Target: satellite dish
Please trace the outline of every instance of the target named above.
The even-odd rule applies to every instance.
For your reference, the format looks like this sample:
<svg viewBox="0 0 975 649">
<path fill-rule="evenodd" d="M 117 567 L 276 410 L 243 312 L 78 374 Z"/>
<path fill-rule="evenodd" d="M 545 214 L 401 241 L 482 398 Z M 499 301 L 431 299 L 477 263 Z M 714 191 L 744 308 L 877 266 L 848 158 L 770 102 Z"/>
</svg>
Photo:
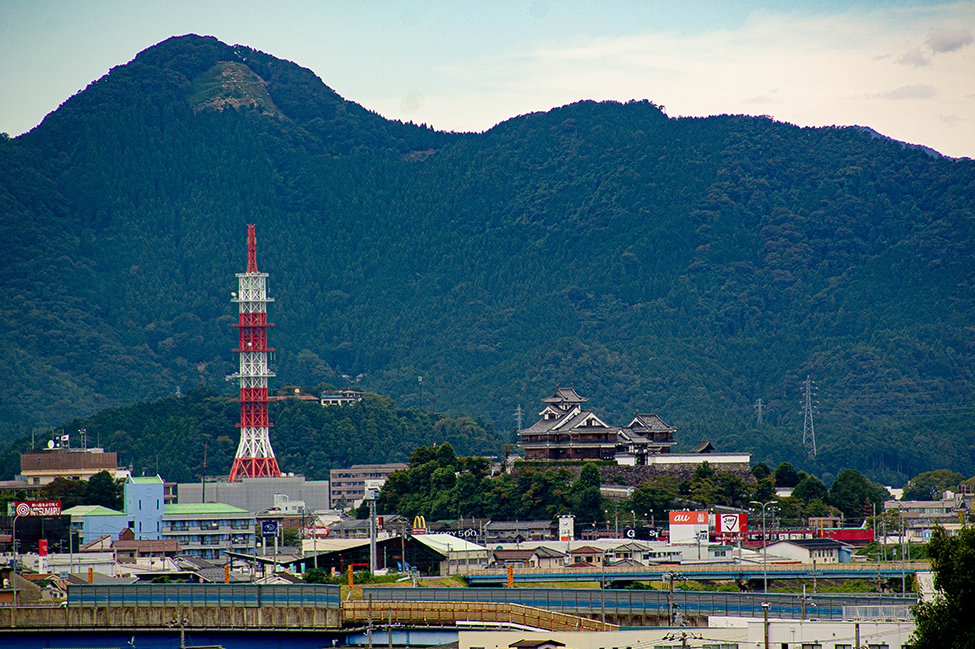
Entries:
<svg viewBox="0 0 975 649">
<path fill-rule="evenodd" d="M 54 440 L 49 440 L 47 443 L 47 448 L 49 449 L 53 449 L 55 446 Z"/>
</svg>

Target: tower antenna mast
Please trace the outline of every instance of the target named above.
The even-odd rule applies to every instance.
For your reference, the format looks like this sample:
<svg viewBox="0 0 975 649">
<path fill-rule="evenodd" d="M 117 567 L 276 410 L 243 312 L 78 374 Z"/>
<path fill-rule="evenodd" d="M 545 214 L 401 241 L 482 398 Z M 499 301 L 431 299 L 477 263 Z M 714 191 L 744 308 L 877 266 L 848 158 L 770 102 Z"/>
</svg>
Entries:
<svg viewBox="0 0 975 649">
<path fill-rule="evenodd" d="M 815 458 L 817 452 L 814 429 L 812 393 L 814 381 L 813 382 L 807 374 L 804 384 L 804 395 L 803 414 L 804 418 L 803 425 L 803 434 L 802 443 L 808 450 L 810 457 Z"/>
<path fill-rule="evenodd" d="M 235 326 L 239 331 L 239 348 L 234 350 L 239 356 L 239 371 L 227 379 L 238 379 L 240 390 L 240 441 L 228 481 L 234 482 L 244 477 L 280 477 L 280 471 L 269 440 L 269 430 L 272 425 L 268 413 L 268 379 L 275 374 L 268 369 L 268 353 L 275 351 L 267 346 L 267 329 L 274 325 L 267 322 L 267 304 L 274 300 L 267 297 L 266 288 L 267 273 L 258 272 L 256 257 L 256 243 L 255 226 L 251 224 L 248 228 L 247 250 L 248 254 L 247 272 L 237 274 L 239 290 L 232 300 L 239 305 L 239 321 Z"/>
</svg>

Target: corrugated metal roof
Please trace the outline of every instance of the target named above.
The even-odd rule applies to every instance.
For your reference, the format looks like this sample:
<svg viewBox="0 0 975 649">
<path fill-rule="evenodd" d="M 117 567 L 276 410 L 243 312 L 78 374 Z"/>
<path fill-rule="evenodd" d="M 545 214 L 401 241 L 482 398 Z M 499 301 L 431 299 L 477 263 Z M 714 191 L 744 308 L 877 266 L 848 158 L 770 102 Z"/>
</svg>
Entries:
<svg viewBox="0 0 975 649">
<path fill-rule="evenodd" d="M 247 510 L 221 503 L 205 503 L 201 504 L 166 504 L 164 510 L 164 515 L 215 514 L 250 514 Z"/>
<path fill-rule="evenodd" d="M 412 536 L 415 540 L 443 554 L 447 552 L 482 551 L 487 549 L 483 546 L 471 543 L 461 538 L 447 534 L 421 534 Z"/>
<path fill-rule="evenodd" d="M 162 479 L 158 476 L 154 476 L 150 477 L 146 476 L 147 477 L 130 477 L 129 480 L 134 484 L 164 484 Z"/>
<path fill-rule="evenodd" d="M 81 516 L 81 517 L 90 516 L 125 516 L 126 514 L 122 512 L 101 506 L 83 505 L 78 505 L 62 511 L 62 515 Z"/>
</svg>

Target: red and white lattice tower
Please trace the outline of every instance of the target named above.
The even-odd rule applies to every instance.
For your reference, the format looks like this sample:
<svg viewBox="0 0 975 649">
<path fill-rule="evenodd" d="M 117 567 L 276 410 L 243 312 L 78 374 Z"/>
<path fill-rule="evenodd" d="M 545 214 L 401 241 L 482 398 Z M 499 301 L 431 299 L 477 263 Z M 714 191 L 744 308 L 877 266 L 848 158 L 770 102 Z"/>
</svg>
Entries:
<svg viewBox="0 0 975 649">
<path fill-rule="evenodd" d="M 231 376 L 239 379 L 240 393 L 240 441 L 228 480 L 233 482 L 243 477 L 280 477 L 280 471 L 269 440 L 268 391 L 268 378 L 275 375 L 268 369 L 268 352 L 275 351 L 267 347 L 267 328 L 274 325 L 267 323 L 267 303 L 274 301 L 268 298 L 266 292 L 267 273 L 260 273 L 257 268 L 255 226 L 248 224 L 248 261 L 246 273 L 237 273 L 240 288 L 233 301 L 238 303 L 239 307 L 239 348 L 234 350 L 239 356 L 239 372 Z"/>
</svg>

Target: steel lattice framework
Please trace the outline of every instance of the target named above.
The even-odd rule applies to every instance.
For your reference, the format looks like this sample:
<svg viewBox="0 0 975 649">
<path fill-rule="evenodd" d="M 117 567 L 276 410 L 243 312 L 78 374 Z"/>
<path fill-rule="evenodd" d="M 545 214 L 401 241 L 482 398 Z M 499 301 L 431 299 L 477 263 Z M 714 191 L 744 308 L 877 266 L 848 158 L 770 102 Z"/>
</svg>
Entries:
<svg viewBox="0 0 975 649">
<path fill-rule="evenodd" d="M 255 225 L 248 225 L 248 263 L 246 272 L 237 274 L 239 289 L 233 300 L 239 307 L 239 321 L 235 326 L 239 331 L 239 348 L 233 351 L 239 354 L 239 371 L 229 378 L 238 378 L 240 389 L 240 441 L 229 478 L 233 482 L 243 477 L 280 477 L 280 471 L 270 443 L 269 430 L 271 426 L 268 413 L 268 379 L 275 374 L 268 369 L 268 353 L 275 350 L 267 347 L 267 329 L 274 325 L 267 322 L 267 303 L 274 301 L 266 296 L 266 273 L 259 273 L 257 267 Z"/>
</svg>

